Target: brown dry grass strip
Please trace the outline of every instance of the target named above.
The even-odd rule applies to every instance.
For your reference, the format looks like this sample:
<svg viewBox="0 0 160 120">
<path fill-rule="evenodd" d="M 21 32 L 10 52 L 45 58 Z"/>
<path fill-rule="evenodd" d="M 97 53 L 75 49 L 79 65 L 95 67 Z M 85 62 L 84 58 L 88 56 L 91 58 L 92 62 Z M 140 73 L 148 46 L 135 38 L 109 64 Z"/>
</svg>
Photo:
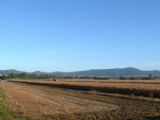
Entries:
<svg viewBox="0 0 160 120">
<path fill-rule="evenodd" d="M 71 96 L 64 95 L 53 93 L 45 92 L 47 91 L 37 89 L 33 87 L 28 86 L 24 84 L 18 84 L 12 83 L 4 82 L 0 84 L 0 88 L 4 91 L 10 104 L 14 111 L 19 113 L 20 114 L 30 116 L 34 119 L 41 118 L 42 118 L 45 116 L 55 116 L 59 114 L 60 114 L 85 113 L 92 112 L 107 111 L 115 110 L 119 109 L 119 107 L 115 105 L 110 104 L 96 101 L 92 100 L 79 98 Z"/>
<path fill-rule="evenodd" d="M 137 84 L 129 83 L 106 83 L 106 84 L 90 82 L 86 83 L 88 82 L 70 82 L 58 81 L 54 82 L 38 81 L 11 81 L 14 82 L 18 82 L 30 84 L 35 85 L 49 86 L 53 87 L 57 87 L 61 88 L 77 90 L 90 91 L 95 91 L 102 92 L 119 94 L 135 96 L 139 96 L 155 98 L 160 98 L 160 85 L 154 84 L 141 84 L 135 83 Z"/>
</svg>

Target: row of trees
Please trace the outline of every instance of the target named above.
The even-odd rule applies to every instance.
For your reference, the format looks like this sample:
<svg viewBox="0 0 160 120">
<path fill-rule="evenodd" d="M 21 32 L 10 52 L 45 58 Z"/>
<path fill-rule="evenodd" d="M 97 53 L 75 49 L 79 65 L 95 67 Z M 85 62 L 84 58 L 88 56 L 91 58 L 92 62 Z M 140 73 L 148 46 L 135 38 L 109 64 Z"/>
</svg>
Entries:
<svg viewBox="0 0 160 120">
<path fill-rule="evenodd" d="M 122 80 L 151 80 L 156 78 L 154 77 L 150 74 L 148 76 L 136 77 L 126 77 L 120 76 L 119 79 Z"/>
<path fill-rule="evenodd" d="M 19 74 L 9 73 L 9 74 L 1 76 L 0 75 L 0 79 L 4 80 L 7 79 L 18 79 L 16 78 L 21 79 L 50 79 L 55 77 L 47 74 L 38 75 L 34 74 L 20 73 Z"/>
<path fill-rule="evenodd" d="M 5 79 L 18 79 L 16 78 L 21 79 L 52 79 L 52 80 L 56 78 L 57 79 L 88 79 L 103 80 L 115 79 L 126 80 L 147 80 L 156 79 L 156 77 L 153 77 L 151 74 L 145 77 L 126 77 L 122 76 L 118 77 L 89 77 L 85 76 L 81 77 L 75 76 L 57 76 L 45 74 L 38 75 L 34 74 L 25 73 L 13 74 L 15 73 L 11 73 L 6 75 L 0 76 L 0 79 L 4 80 Z"/>
</svg>

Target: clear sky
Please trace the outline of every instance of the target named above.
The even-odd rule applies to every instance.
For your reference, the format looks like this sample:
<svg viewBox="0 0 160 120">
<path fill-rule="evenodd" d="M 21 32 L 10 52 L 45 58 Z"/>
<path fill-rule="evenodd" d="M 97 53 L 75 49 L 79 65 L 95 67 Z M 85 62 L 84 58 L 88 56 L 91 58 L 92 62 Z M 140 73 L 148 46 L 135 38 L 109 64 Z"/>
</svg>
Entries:
<svg viewBox="0 0 160 120">
<path fill-rule="evenodd" d="M 160 70 L 160 0 L 0 0 L 0 69 L 15 69 L 29 71 L 41 70 L 42 71 L 71 71 L 91 69 L 110 68 L 133 67 L 150 70 L 151 69 L 156 69 Z"/>
</svg>

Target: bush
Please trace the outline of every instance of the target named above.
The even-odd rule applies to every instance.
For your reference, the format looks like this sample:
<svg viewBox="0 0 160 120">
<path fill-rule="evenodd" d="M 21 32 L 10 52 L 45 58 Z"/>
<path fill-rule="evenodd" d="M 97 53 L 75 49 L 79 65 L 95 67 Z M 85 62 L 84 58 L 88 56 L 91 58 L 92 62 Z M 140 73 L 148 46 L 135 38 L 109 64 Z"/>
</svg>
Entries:
<svg viewBox="0 0 160 120">
<path fill-rule="evenodd" d="M 119 79 L 122 80 L 127 80 L 127 78 L 122 76 L 120 76 Z"/>
</svg>

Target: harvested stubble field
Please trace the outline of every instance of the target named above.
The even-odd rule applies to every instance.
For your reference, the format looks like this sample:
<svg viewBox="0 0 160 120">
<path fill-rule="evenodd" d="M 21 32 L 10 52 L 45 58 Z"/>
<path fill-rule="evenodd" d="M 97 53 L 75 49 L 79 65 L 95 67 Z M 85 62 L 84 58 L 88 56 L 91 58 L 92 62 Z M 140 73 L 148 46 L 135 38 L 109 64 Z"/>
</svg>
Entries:
<svg viewBox="0 0 160 120">
<path fill-rule="evenodd" d="M 99 81 L 93 80 L 82 80 L 84 81 L 76 80 L 65 80 L 49 81 L 45 81 L 41 80 L 37 81 L 36 80 L 32 81 L 28 81 L 24 80 L 26 81 L 16 81 L 18 82 L 22 82 L 30 84 L 47 86 L 58 87 L 68 89 L 79 90 L 90 91 L 94 91 L 110 93 L 127 95 L 138 96 L 148 97 L 155 98 L 160 98 L 160 80 L 138 80 L 134 81 L 120 80 L 108 80 L 104 81 L 97 80 Z"/>
<path fill-rule="evenodd" d="M 160 119 L 160 100 L 155 100 L 146 99 L 148 100 L 140 99 L 133 99 L 129 97 L 123 97 L 112 95 L 105 93 L 102 94 L 98 92 L 94 91 L 90 91 L 78 90 L 62 88 L 52 86 L 49 84 L 65 85 L 72 84 L 80 84 L 85 86 L 89 83 L 93 85 L 99 81 L 85 82 L 79 81 L 75 82 L 71 81 L 57 81 L 53 82 L 49 81 L 27 81 L 20 81 L 14 82 L 0 81 L 0 90 L 4 92 L 6 97 L 7 101 L 12 109 L 16 114 L 20 114 L 22 116 L 26 116 L 22 119 L 41 119 L 70 120 L 125 120 L 129 119 L 138 120 L 142 119 L 143 120 L 151 120 Z M 100 81 L 103 85 L 105 81 Z"/>
</svg>

